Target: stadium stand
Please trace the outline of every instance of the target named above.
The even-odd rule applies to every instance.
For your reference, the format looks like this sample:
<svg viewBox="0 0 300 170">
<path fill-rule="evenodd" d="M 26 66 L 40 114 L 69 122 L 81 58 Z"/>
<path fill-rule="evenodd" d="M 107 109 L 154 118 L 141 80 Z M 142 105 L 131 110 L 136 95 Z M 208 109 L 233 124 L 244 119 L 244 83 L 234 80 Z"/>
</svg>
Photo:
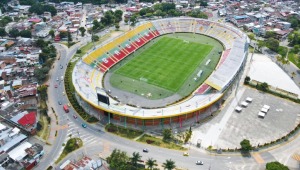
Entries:
<svg viewBox="0 0 300 170">
<path fill-rule="evenodd" d="M 204 84 L 201 85 L 198 89 L 196 93 L 197 94 L 204 94 L 210 87 L 210 86 L 204 83 Z"/>
<path fill-rule="evenodd" d="M 118 121 L 124 124 L 131 124 L 145 126 L 154 126 L 166 124 L 180 124 L 180 128 L 183 122 L 188 119 L 192 119 L 198 122 L 198 116 L 205 113 L 208 108 L 214 105 L 218 106 L 226 89 L 233 83 L 231 83 L 243 67 L 248 49 L 248 38 L 243 32 L 231 26 L 202 19 L 190 18 L 168 18 L 164 19 L 149 21 L 141 23 L 136 27 L 121 35 L 100 45 L 93 51 L 85 55 L 75 66 L 72 75 L 74 77 L 72 80 L 76 91 L 83 100 L 99 110 L 99 117 L 109 113 L 108 121 Z M 214 71 L 201 86 L 197 88 L 191 96 L 173 105 L 168 105 L 163 108 L 150 108 L 144 109 L 125 104 L 121 104 L 113 98 L 109 98 L 112 104 L 109 106 L 103 103 L 99 103 L 97 97 L 96 87 L 102 87 L 103 77 L 104 73 L 108 70 L 115 64 L 148 42 L 156 37 L 173 32 L 188 32 L 202 34 L 218 39 L 222 43 L 225 48 L 217 66 Z M 198 72 L 200 78 L 202 73 Z M 206 60 L 208 67 L 210 64 Z M 206 73 L 204 69 L 203 74 Z"/>
<path fill-rule="evenodd" d="M 216 70 L 206 81 L 207 85 L 219 90 L 225 89 L 229 82 L 227 81 L 234 77 L 244 60 L 243 55 L 241 58 L 240 54 L 244 54 L 243 48 L 238 44 L 245 44 L 247 38 L 244 35 L 240 30 L 219 23 L 201 19 L 189 18 L 169 18 L 167 19 L 155 20 L 150 22 L 146 22 L 141 24 L 120 36 L 100 47 L 83 58 L 83 62 L 93 67 L 97 67 L 103 72 L 107 71 L 112 66 L 151 40 L 160 35 L 177 32 L 192 32 L 207 35 L 221 41 L 225 48 Z M 227 69 L 232 67 L 237 69 Z M 236 67 L 232 65 L 237 64 Z"/>
</svg>

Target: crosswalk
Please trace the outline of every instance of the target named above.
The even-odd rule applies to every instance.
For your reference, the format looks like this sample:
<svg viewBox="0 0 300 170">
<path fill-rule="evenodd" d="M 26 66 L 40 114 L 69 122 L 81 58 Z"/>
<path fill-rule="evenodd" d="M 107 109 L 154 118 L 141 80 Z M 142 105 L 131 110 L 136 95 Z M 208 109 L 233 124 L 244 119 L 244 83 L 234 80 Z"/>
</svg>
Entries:
<svg viewBox="0 0 300 170">
<path fill-rule="evenodd" d="M 83 142 L 84 147 L 85 146 L 89 146 L 95 144 L 101 144 L 100 138 L 86 131 L 82 127 L 75 124 L 73 123 L 75 122 L 69 122 L 68 124 L 67 137 L 65 139 L 64 143 L 65 143 L 71 138 L 76 137 L 80 138 Z"/>
</svg>

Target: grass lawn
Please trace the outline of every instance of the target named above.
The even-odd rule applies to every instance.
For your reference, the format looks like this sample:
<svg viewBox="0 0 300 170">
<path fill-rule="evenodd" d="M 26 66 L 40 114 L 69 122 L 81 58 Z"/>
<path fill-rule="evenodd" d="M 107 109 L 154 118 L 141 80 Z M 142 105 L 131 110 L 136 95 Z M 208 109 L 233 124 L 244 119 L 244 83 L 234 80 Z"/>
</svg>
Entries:
<svg viewBox="0 0 300 170">
<path fill-rule="evenodd" d="M 116 65 L 116 68 L 111 69 L 112 74 L 110 81 L 113 86 L 123 90 L 131 92 L 142 96 L 151 93 L 148 97 L 151 99 L 157 99 L 166 97 L 176 93 L 184 97 L 188 95 L 204 81 L 211 73 L 213 71 L 219 60 L 220 56 L 219 52 L 222 51 L 222 46 L 213 40 L 202 35 L 198 35 L 185 33 L 177 33 L 175 34 L 162 36 L 153 40 L 120 63 Z M 201 69 L 203 72 L 200 78 L 196 81 L 194 79 Z M 206 63 L 209 58 L 211 61 L 207 66 Z"/>
<path fill-rule="evenodd" d="M 288 57 L 289 61 L 290 61 L 294 64 L 300 69 L 300 63 L 298 59 L 297 55 L 293 54 L 295 53 L 289 52 Z"/>
<path fill-rule="evenodd" d="M 147 143 L 148 144 L 157 146 L 166 148 L 171 149 L 181 150 L 185 150 L 187 149 L 179 145 L 174 144 L 176 143 L 168 142 L 170 143 L 166 142 L 165 142 L 161 139 L 160 138 L 156 138 L 152 136 L 146 134 L 144 135 L 139 139 L 137 141 L 144 143 Z"/>
<path fill-rule="evenodd" d="M 106 131 L 110 132 L 111 133 L 115 134 L 119 136 L 131 139 L 133 139 L 143 134 L 143 131 L 136 130 L 134 129 L 126 128 L 112 124 L 109 124 L 105 126 Z"/>
<path fill-rule="evenodd" d="M 48 125 L 49 125 L 49 124 L 47 120 L 47 117 L 43 115 L 41 115 L 40 118 L 39 123 L 41 124 L 42 128 L 41 130 L 37 132 L 37 135 L 41 138 L 45 140 L 47 140 L 49 135 L 49 131 L 50 133 Z"/>
<path fill-rule="evenodd" d="M 63 151 L 59 157 L 55 162 L 56 164 L 60 162 L 63 159 L 70 153 L 78 149 L 83 146 L 83 141 L 79 138 L 70 138 L 67 142 L 67 143 L 64 148 Z"/>
</svg>

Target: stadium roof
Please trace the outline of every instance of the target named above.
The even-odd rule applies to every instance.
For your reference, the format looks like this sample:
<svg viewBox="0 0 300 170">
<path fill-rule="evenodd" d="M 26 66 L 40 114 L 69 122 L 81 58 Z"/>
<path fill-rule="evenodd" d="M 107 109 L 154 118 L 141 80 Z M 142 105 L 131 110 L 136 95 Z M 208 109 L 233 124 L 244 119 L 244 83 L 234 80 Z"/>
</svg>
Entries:
<svg viewBox="0 0 300 170">
<path fill-rule="evenodd" d="M 205 82 L 205 83 L 218 90 L 221 91 L 225 88 L 236 74 L 240 68 L 244 60 L 245 56 L 245 51 L 244 42 L 240 40 L 236 40 L 231 50 L 229 55 L 219 68 L 214 72 L 212 74 Z"/>
</svg>

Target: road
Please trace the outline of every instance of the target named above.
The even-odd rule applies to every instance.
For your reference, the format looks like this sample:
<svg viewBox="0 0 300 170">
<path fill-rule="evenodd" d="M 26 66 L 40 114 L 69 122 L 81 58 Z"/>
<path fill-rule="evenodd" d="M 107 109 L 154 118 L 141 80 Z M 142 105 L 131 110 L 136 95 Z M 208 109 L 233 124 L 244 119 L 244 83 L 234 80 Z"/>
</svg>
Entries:
<svg viewBox="0 0 300 170">
<path fill-rule="evenodd" d="M 69 155 L 66 159 L 76 159 L 82 156 L 82 154 L 86 154 L 90 156 L 100 155 L 105 158 L 109 155 L 111 151 L 115 148 L 125 151 L 130 155 L 134 152 L 140 152 L 142 156 L 142 160 L 146 160 L 151 157 L 158 161 L 160 165 L 167 159 L 171 159 L 176 162 L 176 166 L 185 169 L 223 169 L 221 170 L 230 169 L 248 170 L 255 169 L 264 169 L 265 163 L 258 164 L 256 160 L 252 157 L 243 157 L 238 154 L 234 155 L 228 155 L 224 154 L 218 155 L 211 155 L 204 151 L 204 150 L 193 147 L 189 149 L 190 156 L 184 157 L 182 151 L 171 150 L 148 145 L 122 138 L 103 131 L 102 127 L 95 125 L 88 125 L 86 129 L 80 126 L 84 122 L 77 114 L 77 119 L 72 118 L 75 112 L 71 107 L 69 113 L 65 113 L 62 108 L 62 105 L 59 105 L 58 101 L 60 101 L 64 104 L 68 102 L 67 96 L 63 95 L 64 89 L 63 83 L 60 79 L 60 77 L 64 75 L 67 64 L 78 48 L 83 44 L 90 40 L 90 36 L 82 38 L 80 43 L 73 46 L 69 49 L 59 44 L 54 44 L 61 55 L 61 59 L 56 61 L 54 68 L 51 73 L 49 92 L 48 96 L 50 105 L 55 111 L 59 120 L 59 124 L 62 128 L 58 129 L 58 134 L 55 141 L 52 145 L 52 149 L 46 154 L 37 167 L 39 169 L 46 169 L 49 165 L 53 165 L 62 150 L 62 144 L 66 142 L 70 136 L 80 137 L 84 143 L 84 147 Z M 297 142 L 299 144 L 300 140 L 298 137 L 296 140 L 288 144 L 273 150 L 261 153 L 264 158 L 265 162 L 273 161 L 276 159 L 281 158 L 280 154 L 285 150 L 293 150 L 298 149 Z M 197 160 L 203 161 L 204 165 L 200 166 L 194 165 Z M 143 147 L 149 149 L 149 153 L 143 153 L 142 151 Z M 107 31 L 99 33 L 103 36 Z M 56 89 L 53 84 L 59 84 Z M 288 162 L 290 158 L 285 161 Z M 59 81 L 55 80 L 59 78 Z"/>
</svg>

